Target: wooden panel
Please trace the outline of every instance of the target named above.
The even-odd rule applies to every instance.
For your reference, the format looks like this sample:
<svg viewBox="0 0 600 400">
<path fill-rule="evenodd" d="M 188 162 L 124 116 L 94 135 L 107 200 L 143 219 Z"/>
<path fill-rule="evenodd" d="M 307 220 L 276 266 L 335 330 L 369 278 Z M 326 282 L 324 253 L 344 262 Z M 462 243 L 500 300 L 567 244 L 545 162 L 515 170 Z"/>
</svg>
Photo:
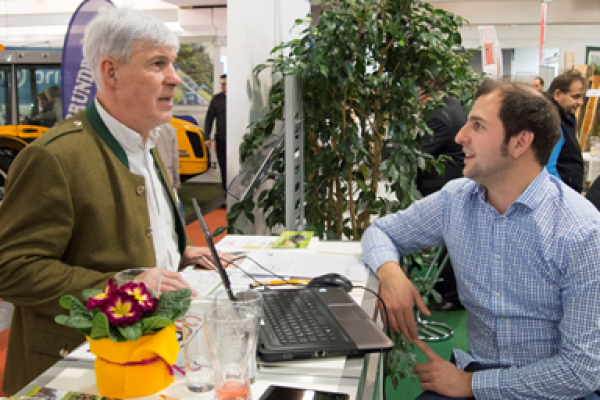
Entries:
<svg viewBox="0 0 600 400">
<path fill-rule="evenodd" d="M 584 150 L 586 145 L 588 136 L 591 134 L 594 127 L 597 114 L 598 97 L 590 97 L 587 102 L 584 119 L 582 123 L 581 130 L 580 141 L 579 143 L 582 150 Z M 591 89 L 600 89 L 600 76 L 596 75 L 592 77 L 592 82 Z"/>
</svg>

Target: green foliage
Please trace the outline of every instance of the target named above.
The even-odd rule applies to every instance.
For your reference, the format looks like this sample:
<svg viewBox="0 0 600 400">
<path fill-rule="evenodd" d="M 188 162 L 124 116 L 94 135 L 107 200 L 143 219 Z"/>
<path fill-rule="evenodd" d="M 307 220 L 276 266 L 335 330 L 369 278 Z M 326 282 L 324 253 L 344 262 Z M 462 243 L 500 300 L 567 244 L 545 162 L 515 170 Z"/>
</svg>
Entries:
<svg viewBox="0 0 600 400">
<path fill-rule="evenodd" d="M 465 23 L 462 18 L 418 1 L 403 0 L 382 2 L 378 0 L 329 0 L 322 3 L 324 7 L 317 26 L 311 26 L 309 18 L 295 22 L 304 27 L 301 37 L 279 45 L 272 50 L 272 57 L 254 69 L 257 74 L 266 69 L 276 75 L 294 75 L 301 79 L 305 134 L 305 192 L 307 229 L 313 230 L 320 238 L 337 239 L 344 237 L 358 240 L 370 224 L 372 215 L 382 216 L 408 206 L 421 196 L 415 185 L 415 178 L 418 170 L 443 168 L 442 163 L 420 150 L 422 135 L 429 131 L 424 120 L 430 112 L 441 104 L 441 93 L 454 96 L 468 104 L 480 79 L 468 65 L 468 53 L 455 53 L 453 49 L 462 50 L 459 28 Z M 282 118 L 283 102 L 283 80 L 279 80 L 272 89 L 266 115 L 252 124 L 240 147 L 241 159 L 246 159 L 272 132 L 274 121 Z M 267 226 L 272 228 L 285 222 L 284 166 L 282 153 L 279 159 L 272 168 L 277 176 L 272 187 L 259 195 L 257 207 L 265 213 Z M 249 199 L 228 214 L 229 233 L 235 232 L 235 222 L 241 214 L 253 220 L 254 203 Z M 379 184 L 396 195 L 396 201 L 377 194 Z M 422 104 L 419 100 L 419 87 L 433 100 Z"/>
<path fill-rule="evenodd" d="M 161 294 L 156 310 L 144 314 L 133 326 L 119 327 L 111 325 L 106 315 L 100 311 L 97 306 L 92 312 L 76 297 L 71 295 L 61 296 L 60 306 L 69 310 L 69 315 L 59 315 L 54 318 L 56 323 L 72 328 L 93 339 L 109 338 L 116 342 L 139 339 L 142 335 L 154 333 L 183 317 L 190 306 L 192 293 L 190 289 L 182 289 Z M 86 300 L 97 295 L 102 291 L 94 289 L 86 289 L 83 296 Z"/>
<path fill-rule="evenodd" d="M 176 61 L 178 69 L 191 78 L 195 83 L 201 87 L 205 87 L 201 94 L 205 99 L 209 100 L 213 92 L 214 66 L 204 46 L 200 44 L 181 44 Z M 175 101 L 179 102 L 183 100 L 184 92 L 178 88 Z M 209 96 L 207 99 L 205 96 Z"/>
</svg>

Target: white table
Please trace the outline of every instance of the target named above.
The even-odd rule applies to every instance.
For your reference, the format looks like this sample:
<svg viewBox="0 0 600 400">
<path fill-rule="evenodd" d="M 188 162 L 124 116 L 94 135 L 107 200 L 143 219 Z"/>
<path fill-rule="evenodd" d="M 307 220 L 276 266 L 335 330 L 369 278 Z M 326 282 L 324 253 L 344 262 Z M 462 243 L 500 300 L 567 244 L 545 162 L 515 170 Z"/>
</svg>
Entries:
<svg viewBox="0 0 600 400">
<path fill-rule="evenodd" d="M 362 400 L 373 399 L 381 395 L 382 376 L 377 374 L 382 358 L 378 352 L 363 357 L 304 361 L 281 366 L 270 365 L 266 366 L 259 366 L 259 373 L 256 381 L 252 386 L 253 399 L 257 400 L 267 387 L 272 384 L 301 387 L 348 393 L 351 400 Z M 17 394 L 24 395 L 35 386 L 50 386 L 61 390 L 76 391 L 93 394 L 97 394 L 92 362 L 88 360 L 61 360 Z M 318 242 L 311 251 L 324 254 L 354 255 L 360 256 L 360 242 Z M 176 375 L 176 379 L 173 385 L 160 393 L 185 400 L 195 400 L 212 399 L 213 393 L 195 395 L 185 390 L 185 377 Z M 369 315 L 375 315 L 376 297 L 359 289 L 354 289 L 351 293 L 355 299 L 360 299 L 360 303 Z M 370 289 L 377 290 L 377 277 L 370 271 L 367 281 L 362 283 Z M 147 397 L 147 399 L 160 400 L 159 394 Z"/>
</svg>

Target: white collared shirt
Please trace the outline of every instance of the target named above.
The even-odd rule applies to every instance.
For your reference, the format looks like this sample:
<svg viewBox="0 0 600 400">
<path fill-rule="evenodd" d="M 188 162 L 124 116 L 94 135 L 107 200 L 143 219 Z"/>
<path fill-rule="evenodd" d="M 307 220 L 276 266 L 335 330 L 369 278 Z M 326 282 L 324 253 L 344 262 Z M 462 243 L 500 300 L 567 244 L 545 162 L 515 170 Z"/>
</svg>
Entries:
<svg viewBox="0 0 600 400">
<path fill-rule="evenodd" d="M 122 124 L 109 114 L 95 98 L 96 107 L 101 118 L 110 132 L 124 150 L 127 156 L 131 172 L 144 178 L 146 190 L 145 190 L 157 267 L 169 270 L 177 270 L 180 262 L 181 256 L 178 250 L 178 238 L 175 228 L 175 221 L 167 190 L 161 183 L 154 159 L 150 151 L 154 146 L 160 132 L 159 128 L 150 131 L 146 143 L 143 142 L 141 135 Z"/>
</svg>

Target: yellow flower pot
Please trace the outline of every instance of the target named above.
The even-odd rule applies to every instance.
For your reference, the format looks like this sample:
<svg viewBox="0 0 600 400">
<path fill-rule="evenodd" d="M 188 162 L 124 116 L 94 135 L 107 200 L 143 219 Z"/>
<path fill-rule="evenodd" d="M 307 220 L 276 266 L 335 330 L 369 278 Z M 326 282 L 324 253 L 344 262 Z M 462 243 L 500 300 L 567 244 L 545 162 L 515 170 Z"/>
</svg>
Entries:
<svg viewBox="0 0 600 400">
<path fill-rule="evenodd" d="M 90 351 L 96 356 L 95 369 L 97 388 L 103 397 L 123 398 L 147 396 L 158 392 L 169 386 L 174 380 L 171 367 L 175 362 L 180 348 L 178 342 L 174 325 L 169 325 L 153 335 L 145 335 L 134 341 L 115 342 L 107 338 L 98 340 L 87 338 L 90 345 Z"/>
</svg>

